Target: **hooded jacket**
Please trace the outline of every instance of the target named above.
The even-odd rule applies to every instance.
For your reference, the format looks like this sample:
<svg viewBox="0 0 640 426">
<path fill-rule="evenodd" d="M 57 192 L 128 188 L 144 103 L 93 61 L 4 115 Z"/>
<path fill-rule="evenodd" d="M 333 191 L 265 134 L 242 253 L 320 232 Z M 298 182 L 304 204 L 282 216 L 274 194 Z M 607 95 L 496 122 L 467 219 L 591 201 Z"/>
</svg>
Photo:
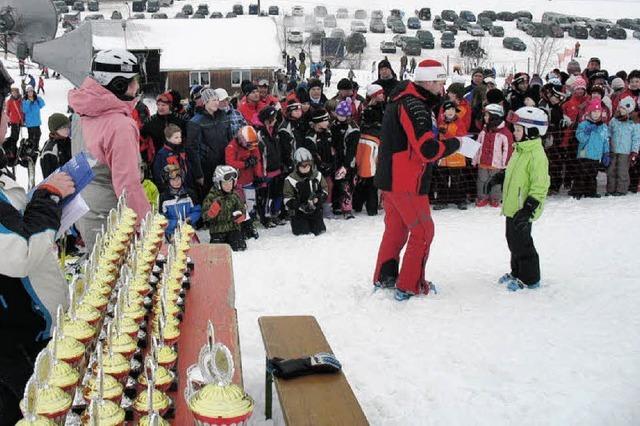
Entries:
<svg viewBox="0 0 640 426">
<path fill-rule="evenodd" d="M 529 196 L 539 201 L 539 206 L 535 211 L 532 220 L 537 220 L 542 213 L 550 182 L 548 171 L 548 161 L 540 138 L 533 139 L 515 143 L 514 153 L 507 166 L 503 188 L 502 214 L 511 218 L 523 207 L 525 201 Z"/>
<path fill-rule="evenodd" d="M 614 118 L 609 122 L 609 127 L 611 139 L 611 152 L 617 154 L 629 154 L 632 152 L 638 153 L 640 149 L 640 124 L 634 123 L 629 117 L 625 120 L 619 120 L 618 118 Z"/>
<path fill-rule="evenodd" d="M 513 136 L 511 132 L 506 126 L 504 120 L 494 129 L 489 129 L 486 127 L 481 131 L 478 137 L 478 141 L 481 145 L 473 160 L 473 165 L 478 165 L 482 168 L 504 169 L 507 165 L 513 142 Z"/>
<path fill-rule="evenodd" d="M 250 149 L 241 145 L 237 139 L 233 139 L 227 146 L 225 149 L 225 160 L 226 164 L 231 166 L 238 170 L 238 175 L 237 186 L 241 187 L 252 184 L 256 178 L 264 176 L 261 152 L 257 146 Z M 254 157 L 256 160 L 256 164 L 248 168 L 245 163 L 250 157 Z"/>
<path fill-rule="evenodd" d="M 34 100 L 22 99 L 22 109 L 24 116 L 24 123 L 27 128 L 34 127 L 39 127 L 42 125 L 41 116 L 41 109 L 45 107 L 45 102 L 43 98 L 36 96 Z"/>
<path fill-rule="evenodd" d="M 585 120 L 579 124 L 576 133 L 576 137 L 579 143 L 578 148 L 578 158 L 583 159 L 587 159 L 600 161 L 605 153 L 610 153 L 609 144 L 609 130 L 607 125 L 601 121 L 596 123 L 589 120 Z"/>
<path fill-rule="evenodd" d="M 139 132 L 132 115 L 136 100 L 128 102 L 119 99 L 111 92 L 99 84 L 92 77 L 87 77 L 79 88 L 69 91 L 68 102 L 75 112 L 72 122 L 72 154 L 85 151 L 97 162 L 92 166 L 96 178 L 85 188 L 82 194 L 91 211 L 80 220 L 91 229 L 94 236 L 102 223 L 106 223 L 107 213 L 117 205 L 117 198 L 126 191 L 127 205 L 136 212 L 138 224 L 151 208 L 141 183 L 140 169 Z M 94 244 L 91 235 L 85 235 L 85 243 Z"/>
<path fill-rule="evenodd" d="M 459 148 L 459 142 L 455 140 L 439 141 L 437 125 L 433 111 L 438 103 L 438 97 L 412 82 L 402 82 L 386 109 L 382 124 L 381 139 L 375 181 L 377 187 L 383 191 L 404 192 L 420 195 L 429 194 L 433 164 L 441 158 L 448 156 Z"/>
</svg>

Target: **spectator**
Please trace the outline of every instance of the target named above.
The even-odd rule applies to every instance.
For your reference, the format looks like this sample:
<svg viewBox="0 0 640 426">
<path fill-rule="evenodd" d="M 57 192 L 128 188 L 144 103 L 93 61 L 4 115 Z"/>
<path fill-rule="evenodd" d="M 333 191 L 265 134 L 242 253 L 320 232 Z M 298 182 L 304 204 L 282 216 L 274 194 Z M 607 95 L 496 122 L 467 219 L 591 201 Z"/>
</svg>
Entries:
<svg viewBox="0 0 640 426">
<path fill-rule="evenodd" d="M 230 101 L 232 101 L 226 90 L 222 88 L 217 88 L 215 92 L 219 100 L 219 108 L 224 112 L 229 128 L 230 136 L 233 138 L 241 128 L 247 125 L 246 120 L 240 112 L 234 108 Z"/>
<path fill-rule="evenodd" d="M 179 126 L 172 124 L 168 124 L 164 131 L 165 139 L 164 145 L 158 152 L 155 157 L 153 165 L 153 180 L 161 194 L 167 190 L 167 182 L 165 170 L 167 165 L 176 165 L 179 169 L 182 183 L 187 189 L 191 191 L 195 190 L 195 185 L 189 165 L 185 148 L 183 144 L 182 131 Z"/>
<path fill-rule="evenodd" d="M 255 126 L 260 125 L 258 114 L 263 104 L 261 102 L 261 96 L 258 87 L 249 81 L 245 81 L 242 85 L 242 91 L 244 95 L 238 106 L 238 110 L 243 116 L 248 124 Z"/>
<path fill-rule="evenodd" d="M 390 62 L 386 59 L 382 59 L 378 64 L 378 79 L 373 82 L 383 88 L 386 99 L 389 99 L 396 86 L 398 82 L 396 75 L 392 68 Z"/>
<path fill-rule="evenodd" d="M 325 85 L 326 87 L 330 87 L 332 72 L 330 68 L 328 67 L 326 67 L 324 71 L 324 75 Z"/>
<path fill-rule="evenodd" d="M 17 146 L 17 142 L 19 138 L 21 125 L 24 125 L 24 116 L 22 108 L 22 99 L 19 88 L 11 88 L 11 95 L 6 103 L 6 107 L 8 118 L 8 122 L 11 129 L 10 137 L 4 142 L 3 146 L 10 167 L 15 165 Z"/>
<path fill-rule="evenodd" d="M 173 110 L 173 95 L 169 92 L 164 92 L 156 98 L 157 113 L 150 117 L 144 124 L 140 132 L 142 138 L 151 138 L 153 142 L 154 152 L 157 153 L 164 146 L 166 141 L 165 134 L 165 129 L 169 124 L 173 124 L 177 126 L 184 132 L 186 124 Z"/>
<path fill-rule="evenodd" d="M 165 236 L 168 241 L 171 241 L 176 228 L 180 220 L 185 220 L 187 223 L 194 224 L 199 220 L 201 213 L 201 206 L 195 203 L 196 197 L 195 193 L 184 185 L 182 171 L 179 165 L 173 164 L 167 164 L 164 169 L 163 179 L 165 188 L 160 197 L 159 205 L 160 211 L 168 220 L 168 225 L 165 231 Z"/>
<path fill-rule="evenodd" d="M 609 124 L 611 140 L 611 163 L 607 170 L 607 191 L 606 195 L 612 195 L 617 196 L 626 195 L 629 187 L 629 172 L 630 164 L 636 162 L 640 146 L 640 124 L 634 123 L 630 116 L 635 109 L 635 104 L 631 96 L 621 100 L 615 115 Z"/>
<path fill-rule="evenodd" d="M 26 92 L 22 104 L 22 110 L 24 114 L 24 119 L 28 132 L 28 138 L 34 142 L 35 146 L 39 147 L 39 142 L 41 138 L 41 110 L 45 107 L 45 102 L 42 98 L 37 96 L 32 85 L 28 85 L 26 88 Z"/>
<path fill-rule="evenodd" d="M 138 224 L 150 210 L 150 206 L 141 183 L 139 144 L 139 132 L 132 115 L 136 102 L 136 96 L 139 89 L 138 76 L 140 70 L 137 57 L 126 50 L 108 49 L 99 52 L 93 59 L 91 77 L 87 77 L 79 88 L 70 91 L 68 97 L 70 107 L 75 111 L 72 121 L 74 127 L 72 133 L 72 154 L 84 151 L 96 160 L 93 170 L 96 178 L 84 189 L 82 194 L 90 210 L 76 225 L 82 236 L 89 253 L 95 242 L 95 237 L 105 223 L 110 210 L 116 207 L 118 198 L 126 191 L 127 205 L 136 212 Z"/>
<path fill-rule="evenodd" d="M 283 224 L 279 218 L 282 207 L 282 191 L 284 180 L 284 176 L 282 176 L 282 155 L 280 145 L 277 139 L 277 131 L 276 127 L 277 113 L 276 108 L 269 106 L 260 111 L 259 118 L 262 124 L 258 131 L 258 144 L 261 154 L 262 168 L 264 172 L 263 182 L 260 182 L 257 191 L 257 199 L 258 211 L 262 225 L 266 228 L 272 227 Z"/>
<path fill-rule="evenodd" d="M 70 133 L 70 121 L 66 115 L 59 113 L 54 113 L 48 118 L 49 138 L 45 143 L 41 153 L 40 164 L 42 171 L 43 178 L 47 178 L 50 175 L 59 167 L 67 162 L 71 159 L 71 141 L 69 137 Z"/>
<path fill-rule="evenodd" d="M 327 102 L 327 98 L 323 93 L 323 87 L 322 82 L 318 79 L 314 79 L 309 80 L 308 89 L 308 93 L 310 106 L 310 110 L 313 111 L 320 109 L 324 109 L 325 103 Z"/>
<path fill-rule="evenodd" d="M 473 92 L 475 88 L 483 84 L 484 77 L 484 73 L 482 68 L 477 68 L 473 70 L 471 84 L 464 88 L 465 98 L 469 103 L 473 98 Z"/>
<path fill-rule="evenodd" d="M 352 103 L 351 98 L 347 98 L 339 102 L 333 114 L 335 119 L 331 127 L 331 138 L 334 145 L 336 156 L 336 170 L 333 177 L 334 181 L 332 191 L 332 207 L 334 215 L 342 216 L 346 219 L 350 219 L 354 218 L 352 211 L 353 188 L 355 177 L 355 159 L 356 149 L 360 139 L 360 130 L 352 118 Z"/>
<path fill-rule="evenodd" d="M 579 143 L 578 148 L 578 157 L 581 171 L 574 186 L 573 196 L 578 199 L 582 197 L 599 198 L 600 196 L 597 192 L 597 183 L 596 179 L 599 166 L 604 156 L 609 154 L 609 129 L 602 119 L 603 112 L 602 103 L 597 99 L 590 101 L 585 111 L 585 120 L 579 124 L 576 133 L 576 137 Z"/>
<path fill-rule="evenodd" d="M 293 156 L 294 151 L 304 143 L 305 135 L 307 130 L 303 120 L 303 114 L 302 103 L 294 102 L 287 104 L 285 118 L 278 130 L 278 137 L 282 158 L 282 163 L 286 174 L 292 173 L 294 169 Z"/>
</svg>

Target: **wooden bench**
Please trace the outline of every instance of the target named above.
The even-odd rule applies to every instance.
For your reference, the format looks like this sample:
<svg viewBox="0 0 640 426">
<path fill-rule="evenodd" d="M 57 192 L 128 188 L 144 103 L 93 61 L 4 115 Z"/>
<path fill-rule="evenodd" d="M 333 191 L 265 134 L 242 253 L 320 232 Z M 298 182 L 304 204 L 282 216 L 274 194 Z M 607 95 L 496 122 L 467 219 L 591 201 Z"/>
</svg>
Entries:
<svg viewBox="0 0 640 426">
<path fill-rule="evenodd" d="M 274 378 L 267 370 L 266 375 L 265 415 L 268 420 L 272 417 L 272 384 L 274 380 L 286 425 L 292 426 L 309 425 L 329 425 L 334 426 L 343 425 L 356 426 L 369 424 L 343 372 L 336 374 L 306 376 L 288 380 Z M 267 359 L 278 357 L 285 359 L 306 357 L 319 352 L 333 352 L 314 316 L 272 316 L 274 317 L 259 317 L 259 323 L 266 351 Z"/>
</svg>

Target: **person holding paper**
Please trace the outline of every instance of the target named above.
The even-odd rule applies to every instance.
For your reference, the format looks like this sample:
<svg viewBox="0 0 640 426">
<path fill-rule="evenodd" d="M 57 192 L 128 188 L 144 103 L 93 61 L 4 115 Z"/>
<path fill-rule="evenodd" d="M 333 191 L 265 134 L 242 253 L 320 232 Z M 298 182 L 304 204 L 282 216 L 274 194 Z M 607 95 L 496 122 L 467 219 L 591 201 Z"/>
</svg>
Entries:
<svg viewBox="0 0 640 426">
<path fill-rule="evenodd" d="M 60 226 L 61 200 L 74 192 L 74 183 L 66 173 L 53 173 L 45 183 L 38 185 L 29 201 L 24 190 L 8 174 L 1 172 L 7 167 L 7 159 L 1 146 L 6 132 L 6 117 L 3 116 L 0 133 L 0 254 L 0 339 L 3 343 L 0 347 L 0 418 L 4 424 L 14 424 L 22 417 L 18 405 L 23 394 L 25 385 L 33 370 L 33 363 L 38 352 L 47 344 L 54 314 L 58 305 L 65 305 L 67 285 L 57 259 L 54 236 Z"/>
<path fill-rule="evenodd" d="M 84 80 L 80 88 L 71 90 L 68 96 L 69 104 L 76 112 L 72 121 L 72 147 L 73 155 L 84 150 L 93 160 L 92 169 L 95 177 L 81 193 L 90 210 L 77 224 L 88 251 L 92 249 L 96 235 L 106 221 L 109 211 L 116 206 L 118 197 L 125 191 L 127 205 L 136 212 L 138 223 L 150 210 L 150 205 L 141 182 L 140 170 L 139 131 L 132 114 L 137 102 L 135 97 L 139 89 L 138 76 L 140 70 L 136 56 L 125 50 L 112 49 L 99 52 L 95 57 L 92 64 L 92 74 Z"/>
<path fill-rule="evenodd" d="M 385 229 L 379 250 L 373 282 L 377 288 L 395 288 L 395 297 L 399 302 L 415 295 L 428 294 L 432 284 L 425 280 L 425 267 L 434 233 L 434 226 L 430 211 L 429 192 L 433 164 L 459 149 L 460 143 L 456 137 L 439 141 L 435 113 L 447 75 L 443 65 L 439 61 L 427 59 L 420 62 L 414 76 L 415 82 L 407 81 L 400 83 L 386 109 L 382 125 L 381 138 L 375 181 L 378 188 L 383 191 L 385 215 Z M 399 254 L 407 244 L 401 269 Z"/>
</svg>

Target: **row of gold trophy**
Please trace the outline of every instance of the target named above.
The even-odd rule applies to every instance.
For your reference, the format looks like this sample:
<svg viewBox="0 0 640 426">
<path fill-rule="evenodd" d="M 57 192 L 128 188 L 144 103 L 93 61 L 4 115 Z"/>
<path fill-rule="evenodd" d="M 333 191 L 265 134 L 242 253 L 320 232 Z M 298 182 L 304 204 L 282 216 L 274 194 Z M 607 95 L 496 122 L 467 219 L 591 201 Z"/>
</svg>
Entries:
<svg viewBox="0 0 640 426">
<path fill-rule="evenodd" d="M 181 223 L 177 228 L 173 242 L 168 246 L 166 256 L 160 254 L 167 222 L 165 216 L 150 213 L 142 220 L 138 235 L 135 227 L 137 220 L 135 212 L 126 206 L 125 198 L 121 197 L 116 208 L 109 213 L 106 226 L 98 235 L 92 252 L 82 267 L 82 273 L 71 281 L 69 292 L 69 307 L 65 310 L 59 306 L 49 345 L 37 356 L 33 375 L 26 386 L 24 398 L 20 404 L 24 417 L 18 425 L 69 425 L 118 426 L 130 421 L 134 424 L 161 426 L 170 424 L 163 418 L 170 414 L 173 403 L 167 393 L 176 384 L 177 341 L 180 336 L 180 320 L 184 310 L 184 294 L 189 285 L 190 269 L 193 265 L 186 254 L 195 231 L 189 224 Z"/>
</svg>

